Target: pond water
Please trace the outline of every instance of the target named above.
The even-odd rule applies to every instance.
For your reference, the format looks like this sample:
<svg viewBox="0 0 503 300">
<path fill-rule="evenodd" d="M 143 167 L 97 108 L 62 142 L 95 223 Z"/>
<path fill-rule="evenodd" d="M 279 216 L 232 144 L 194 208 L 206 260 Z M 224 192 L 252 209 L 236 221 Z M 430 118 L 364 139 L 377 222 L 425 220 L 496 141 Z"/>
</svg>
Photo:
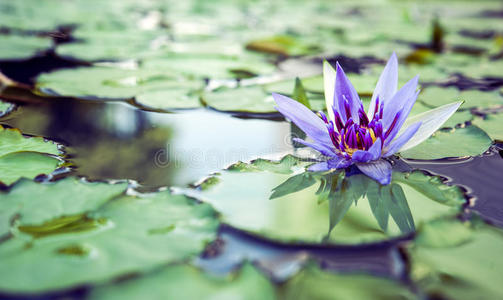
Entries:
<svg viewBox="0 0 503 300">
<path fill-rule="evenodd" d="M 0 1 L 0 262 L 0 298 L 11 299 L 222 299 L 500 299 L 503 262 L 503 187 L 500 183 L 503 172 L 503 7 L 500 2 L 440 1 L 436 2 L 342 1 L 336 6 L 324 1 L 195 1 L 60 1 Z M 306 134 L 276 111 L 272 92 L 288 95 L 316 111 L 325 109 L 322 64 L 341 64 L 367 109 L 379 75 L 392 52 L 398 56 L 398 88 L 418 73 L 421 92 L 410 114 L 411 118 L 455 101 L 464 100 L 459 110 L 426 141 L 389 159 L 394 171 L 389 185 L 381 185 L 354 166 L 329 172 L 311 172 L 306 170 L 320 155 L 292 139 Z"/>
</svg>

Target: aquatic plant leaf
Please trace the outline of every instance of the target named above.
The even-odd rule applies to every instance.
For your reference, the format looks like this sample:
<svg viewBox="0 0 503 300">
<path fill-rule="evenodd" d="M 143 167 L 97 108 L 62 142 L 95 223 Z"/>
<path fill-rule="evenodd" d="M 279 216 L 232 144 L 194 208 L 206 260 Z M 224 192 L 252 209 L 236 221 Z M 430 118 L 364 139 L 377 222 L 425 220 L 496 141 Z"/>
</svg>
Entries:
<svg viewBox="0 0 503 300">
<path fill-rule="evenodd" d="M 48 38 L 29 36 L 6 35 L 0 34 L 0 45 L 3 45 L 0 48 L 0 60 L 18 60 L 27 59 L 33 56 L 47 50 L 52 47 L 52 40 Z"/>
<path fill-rule="evenodd" d="M 214 175 L 214 184 L 205 187 L 197 196 L 204 202 L 211 203 L 220 214 L 224 223 L 267 239 L 288 243 L 366 244 L 395 238 L 407 234 L 417 226 L 439 216 L 457 214 L 465 202 L 462 191 L 455 192 L 456 187 L 450 187 L 444 184 L 421 172 L 411 173 L 410 178 L 415 181 L 424 182 L 425 188 L 417 183 L 392 182 L 392 186 L 399 185 L 403 191 L 403 195 L 395 189 L 386 203 L 380 194 L 367 203 L 369 189 L 367 188 L 373 181 L 364 175 L 338 176 L 342 173 L 299 173 L 301 169 L 309 166 L 311 162 L 293 161 L 286 164 L 283 158 L 283 163 L 265 162 L 239 163 Z M 440 198 L 444 191 L 449 199 Z M 424 188 L 430 189 L 426 191 L 416 191 Z M 428 184 L 430 179 L 437 184 Z M 383 205 L 380 209 L 375 202 Z M 403 180 L 407 181 L 409 177 L 405 176 Z M 270 167 L 275 166 L 276 170 Z"/>
<path fill-rule="evenodd" d="M 502 128 L 503 120 L 503 113 L 499 113 L 497 114 L 488 114 L 483 118 L 478 118 L 474 119 L 472 123 L 482 129 L 494 140 L 503 141 L 503 126 Z"/>
<path fill-rule="evenodd" d="M 220 277 L 212 276 L 189 265 L 173 265 L 151 273 L 143 277 L 130 279 L 119 283 L 108 285 L 94 289 L 90 294 L 89 299 L 125 299 L 136 299 L 146 297 L 150 299 L 237 299 L 249 300 L 256 299 L 272 300 L 276 299 L 274 286 L 269 280 L 254 267 L 250 264 L 246 263 L 238 270 L 224 277 Z"/>
<path fill-rule="evenodd" d="M 13 110 L 14 110 L 15 106 L 14 104 L 0 100 L 0 117 L 2 117 L 8 114 Z"/>
<path fill-rule="evenodd" d="M 405 286 L 389 279 L 362 274 L 340 274 L 324 271 L 313 265 L 309 265 L 280 288 L 280 294 L 283 299 L 296 299 L 300 300 L 317 299 L 383 299 L 415 299 L 418 297 Z"/>
<path fill-rule="evenodd" d="M 41 137 L 25 137 L 18 129 L 7 129 L 0 126 L 0 182 L 7 185 L 11 184 L 20 178 L 24 177 L 32 179 L 40 174 L 48 174 L 55 170 L 63 162 L 58 156 L 60 153 L 58 144 L 46 140 Z"/>
<path fill-rule="evenodd" d="M 192 78 L 227 79 L 247 77 L 253 77 L 259 75 L 266 75 L 272 73 L 275 69 L 274 65 L 257 58 L 256 56 L 245 56 L 237 58 L 231 56 L 209 57 L 202 57 L 183 55 L 166 55 L 143 60 L 142 67 L 146 69 L 161 71 L 165 73 L 178 74 Z M 239 74 L 248 74 L 246 77 Z"/>
<path fill-rule="evenodd" d="M 15 226 L 40 226 L 59 217 L 66 216 L 84 214 L 89 212 L 98 208 L 115 196 L 125 192 L 128 183 L 113 184 L 97 183 L 91 183 L 82 181 L 75 178 L 66 178 L 53 183 L 42 184 L 24 179 L 15 184 L 9 191 L 0 193 L 0 235 L 4 235 L 10 231 L 11 225 L 15 219 Z M 32 197 L 37 194 L 37 199 Z"/>
<path fill-rule="evenodd" d="M 500 256 L 503 245 L 503 234 L 501 230 L 484 224 L 463 224 L 457 219 L 448 219 L 429 224 L 432 228 L 425 230 L 420 229 L 416 242 L 407 249 L 411 259 L 412 279 L 420 289 L 431 295 L 448 299 L 471 299 L 476 298 L 497 299 L 503 296 L 501 285 L 502 276 L 500 271 L 503 266 Z"/>
<path fill-rule="evenodd" d="M 436 132 L 429 138 L 420 144 L 400 153 L 405 158 L 429 160 L 430 159 L 438 159 L 450 157 L 459 157 L 480 155 L 488 149 L 492 142 L 491 138 L 482 130 L 475 126 L 468 126 L 464 128 L 458 128 L 446 131 L 441 130 Z"/>
<path fill-rule="evenodd" d="M 433 87 L 428 87 L 422 91 L 418 98 L 421 101 L 428 105 L 437 107 L 439 106 L 457 101 L 465 101 L 461 109 L 474 108 L 472 107 L 484 108 L 503 105 L 503 98 L 498 92 L 486 92 L 475 90 L 468 90 L 460 91 L 456 88 L 452 87 L 448 88 L 443 88 L 432 86 Z"/>
<path fill-rule="evenodd" d="M 167 191 L 149 195 L 121 196 L 86 214 L 67 215 L 74 212 L 72 205 L 61 207 L 58 218 L 40 225 L 26 226 L 14 224 L 11 230 L 12 237 L 3 240 L 0 244 L 0 257 L 3 262 L 0 267 L 0 291 L 5 293 L 28 294 L 52 291 L 93 283 L 103 283 L 119 276 L 149 271 L 161 265 L 187 259 L 199 254 L 208 242 L 214 239 L 218 224 L 214 210 L 208 204 L 199 204 L 193 200 L 181 195 L 174 195 Z M 42 199 L 23 199 L 27 201 L 48 200 Z"/>
<path fill-rule="evenodd" d="M 295 85 L 294 90 L 292 95 L 292 99 L 299 101 L 302 104 L 308 108 L 311 109 L 309 100 L 307 96 L 306 92 L 299 78 L 296 78 L 295 81 Z"/>
<path fill-rule="evenodd" d="M 260 39 L 251 41 L 246 44 L 246 48 L 249 50 L 271 54 L 281 55 L 285 56 L 296 55 L 303 55 L 315 52 L 318 50 L 316 46 L 307 43 L 300 38 L 295 37 L 290 35 L 279 35 L 268 38 Z"/>
<path fill-rule="evenodd" d="M 41 153 L 31 152 L 14 152 L 0 156 L 0 182 L 6 185 L 9 185 L 15 182 L 22 177 L 32 179 L 41 174 L 48 174 L 57 169 L 62 162 L 61 160 Z"/>
<path fill-rule="evenodd" d="M 128 99 L 146 93 L 150 93 L 160 91 L 185 90 L 187 94 L 192 91 L 197 91 L 203 87 L 203 82 L 198 80 L 193 80 L 158 70 L 134 69 L 123 69 L 114 67 L 94 66 L 60 70 L 48 73 L 41 74 L 37 79 L 37 88 L 46 93 L 92 100 L 97 100 L 101 98 L 108 99 Z M 180 99 L 170 99 L 167 97 L 165 102 L 174 101 L 176 104 Z M 170 104 L 162 103 L 164 108 Z M 147 94 L 144 98 L 153 97 Z M 155 103 L 160 102 L 151 100 Z"/>
</svg>

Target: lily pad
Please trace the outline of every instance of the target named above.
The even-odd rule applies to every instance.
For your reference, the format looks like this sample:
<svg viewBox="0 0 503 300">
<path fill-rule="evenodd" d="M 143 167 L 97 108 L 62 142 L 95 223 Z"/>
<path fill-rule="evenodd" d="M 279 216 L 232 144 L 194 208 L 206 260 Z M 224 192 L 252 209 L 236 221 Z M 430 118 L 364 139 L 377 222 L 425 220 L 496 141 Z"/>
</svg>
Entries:
<svg viewBox="0 0 503 300">
<path fill-rule="evenodd" d="M 317 299 L 321 300 L 338 299 L 360 299 L 364 300 L 379 299 L 383 300 L 392 299 L 417 299 L 417 296 L 405 286 L 391 280 L 372 276 L 365 274 L 339 274 L 321 270 L 313 265 L 310 265 L 281 287 L 281 293 L 282 299 L 293 299 L 302 300 Z"/>
<path fill-rule="evenodd" d="M 21 226 L 39 226 L 47 222 L 53 221 L 59 217 L 84 214 L 98 208 L 115 196 L 125 192 L 127 185 L 126 183 L 116 184 L 94 183 L 85 182 L 74 178 L 67 178 L 54 183 L 44 184 L 38 183 L 24 179 L 19 182 L 11 188 L 9 192 L 1 193 L 0 209 L 1 213 L 0 224 L 0 235 L 4 235 L 10 230 L 13 219 L 15 219 L 15 228 Z M 31 196 L 38 195 L 36 200 Z"/>
<path fill-rule="evenodd" d="M 52 47 L 52 40 L 47 38 L 30 36 L 4 35 L 0 34 L 0 45 L 3 45 L 0 48 L 0 60 L 18 60 L 27 59 L 39 53 L 47 50 Z"/>
<path fill-rule="evenodd" d="M 0 100 L 0 117 L 2 117 L 8 114 L 13 110 L 14 110 L 15 106 L 14 104 Z"/>
<path fill-rule="evenodd" d="M 441 220 L 433 224 L 429 224 L 434 227 L 426 233 L 420 232 L 416 243 L 409 247 L 408 251 L 411 257 L 412 279 L 419 287 L 430 295 L 447 299 L 498 299 L 503 297 L 503 290 L 500 285 L 503 279 L 500 271 L 503 266 L 501 258 L 501 249 L 503 249 L 503 232 L 499 229 L 494 228 L 484 224 L 478 224 L 474 225 L 462 224 L 457 220 Z M 431 241 L 443 241 L 442 243 Z"/>
<path fill-rule="evenodd" d="M 440 106 L 457 101 L 464 100 L 463 109 L 475 107 L 484 108 L 503 105 L 503 98 L 498 92 L 484 92 L 476 90 L 470 90 L 460 91 L 456 88 L 452 88 L 428 87 L 419 95 L 419 99 L 428 105 L 437 107 Z"/>
<path fill-rule="evenodd" d="M 503 141 L 503 134 L 502 130 L 503 120 L 503 113 L 499 113 L 497 114 L 488 114 L 483 118 L 476 118 L 472 123 L 476 125 L 482 129 L 494 140 Z"/>
<path fill-rule="evenodd" d="M 277 113 L 277 111 L 274 107 L 275 103 L 271 93 L 265 91 L 263 86 L 255 85 L 256 86 L 242 87 L 231 89 L 221 89 L 211 92 L 205 92 L 202 97 L 202 101 L 208 106 L 221 111 L 251 112 L 256 113 Z M 310 106 L 314 111 L 323 110 L 325 106 L 324 98 L 320 96 L 316 97 L 312 97 L 312 94 L 308 94 Z"/>
<path fill-rule="evenodd" d="M 28 203 L 32 201 L 41 202 L 40 208 L 34 217 L 42 215 L 57 217 L 46 222 L 27 225 L 14 223 L 11 229 L 12 236 L 0 243 L 0 257 L 3 262 L 0 267 L 0 288 L 2 292 L 27 294 L 45 292 L 68 288 L 91 283 L 103 283 L 121 275 L 149 271 L 160 265 L 190 258 L 200 253 L 208 242 L 215 238 L 218 222 L 215 218 L 215 213 L 209 205 L 197 203 L 193 200 L 181 195 L 176 196 L 167 191 L 150 195 L 124 196 L 114 199 L 93 197 L 91 203 L 89 197 L 81 198 L 87 201 L 78 206 L 68 205 L 59 207 L 56 215 L 51 206 L 46 206 L 41 203 L 50 203 L 54 197 L 69 203 L 69 198 L 62 195 L 72 194 L 71 200 L 81 192 L 82 188 L 62 189 L 55 185 L 53 190 L 36 199 L 23 197 L 19 201 Z M 85 210 L 108 200 L 106 204 L 86 214 Z M 48 188 L 39 184 L 41 191 Z M 93 193 L 90 186 L 88 193 Z"/>
<path fill-rule="evenodd" d="M 459 128 L 448 130 L 442 130 L 435 132 L 432 136 L 422 143 L 408 150 L 401 152 L 401 156 L 407 158 L 428 160 L 455 157 L 460 157 L 480 155 L 488 149 L 492 143 L 491 139 L 484 131 L 474 125 L 463 128 Z"/>
<path fill-rule="evenodd" d="M 161 90 L 169 92 L 174 89 L 178 90 L 182 89 L 188 92 L 200 89 L 204 86 L 202 81 L 196 81 L 159 71 L 140 69 L 133 70 L 108 67 L 85 67 L 58 71 L 41 74 L 37 80 L 37 87 L 43 91 L 57 94 L 63 96 L 68 96 L 86 99 L 96 99 L 100 98 L 117 99 L 126 99 L 141 95 L 143 93 L 150 93 Z M 163 107 L 168 106 L 163 102 Z"/>
<path fill-rule="evenodd" d="M 78 40 L 73 42 L 59 45 L 56 49 L 56 53 L 61 56 L 73 58 L 86 61 L 113 60 L 121 60 L 138 58 L 147 54 L 151 49 L 151 45 L 156 38 L 161 38 L 168 33 L 164 32 L 146 31 L 132 30 L 126 31 L 82 30 L 77 30 L 73 33 L 73 37 Z"/>
<path fill-rule="evenodd" d="M 420 172 L 409 174 L 396 173 L 392 185 L 387 187 L 381 187 L 376 182 L 361 174 L 348 177 L 342 180 L 331 174 L 325 176 L 318 173 L 303 173 L 303 168 L 310 163 L 298 161 L 293 164 L 292 157 L 288 156 L 278 163 L 269 162 L 267 168 L 257 167 L 266 165 L 264 160 L 248 164 L 240 163 L 212 177 L 211 184 L 206 184 L 200 195 L 201 200 L 212 204 L 222 216 L 223 222 L 262 237 L 288 243 L 364 244 L 382 241 L 406 235 L 414 230 L 414 225 L 426 222 L 435 216 L 449 214 L 456 214 L 465 200 L 460 189 L 443 184 L 437 177 L 426 175 Z M 390 202 L 382 200 L 388 197 Z"/>
<path fill-rule="evenodd" d="M 164 269 L 140 278 L 124 281 L 117 284 L 101 287 L 92 291 L 89 299 L 137 299 L 147 297 L 151 299 L 238 299 L 246 300 L 257 299 L 271 300 L 276 299 L 276 293 L 273 284 L 253 266 L 247 263 L 239 270 L 225 277 L 219 277 L 211 276 L 189 265 L 179 265 L 169 266 Z"/>
<path fill-rule="evenodd" d="M 40 137 L 24 137 L 21 132 L 15 129 L 6 129 L 0 126 L 0 182 L 9 185 L 22 177 L 33 179 L 35 177 L 40 174 L 47 174 L 52 172 L 61 164 L 62 160 L 57 157 L 60 153 L 58 145 L 50 141 L 47 141 Z"/>
<path fill-rule="evenodd" d="M 309 44 L 304 41 L 300 38 L 289 35 L 280 35 L 267 38 L 254 40 L 247 43 L 246 48 L 249 50 L 266 53 L 286 56 L 295 55 L 303 55 L 317 52 L 319 49 L 317 46 Z"/>
<path fill-rule="evenodd" d="M 220 56 L 222 57 L 203 57 L 180 55 L 166 55 L 166 56 L 144 59 L 142 66 L 146 69 L 156 70 L 171 74 L 181 74 L 190 78 L 229 79 L 236 78 L 240 78 L 240 73 L 247 73 L 250 77 L 258 75 L 266 75 L 272 73 L 275 69 L 274 65 L 257 58 L 256 56 L 230 57 Z"/>
</svg>

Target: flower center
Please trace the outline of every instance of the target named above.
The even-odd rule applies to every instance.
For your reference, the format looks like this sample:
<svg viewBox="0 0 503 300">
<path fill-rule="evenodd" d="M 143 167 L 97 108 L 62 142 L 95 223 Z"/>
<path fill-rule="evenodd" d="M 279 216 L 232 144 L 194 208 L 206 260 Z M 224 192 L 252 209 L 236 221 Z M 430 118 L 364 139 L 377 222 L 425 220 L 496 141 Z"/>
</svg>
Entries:
<svg viewBox="0 0 503 300">
<path fill-rule="evenodd" d="M 328 120 L 325 114 L 319 111 L 319 115 L 326 124 L 328 132 L 336 152 L 350 159 L 354 153 L 359 150 L 367 151 L 375 142 L 379 138 L 383 141 L 388 135 L 392 128 L 393 129 L 396 118 L 386 132 L 384 132 L 382 123 L 383 111 L 382 105 L 379 105 L 379 100 L 377 97 L 376 102 L 375 112 L 371 122 L 364 110 L 363 105 L 360 105 L 358 112 L 358 120 L 356 123 L 348 112 L 345 114 L 348 118 L 342 118 L 338 111 L 334 109 L 334 120 Z"/>
</svg>

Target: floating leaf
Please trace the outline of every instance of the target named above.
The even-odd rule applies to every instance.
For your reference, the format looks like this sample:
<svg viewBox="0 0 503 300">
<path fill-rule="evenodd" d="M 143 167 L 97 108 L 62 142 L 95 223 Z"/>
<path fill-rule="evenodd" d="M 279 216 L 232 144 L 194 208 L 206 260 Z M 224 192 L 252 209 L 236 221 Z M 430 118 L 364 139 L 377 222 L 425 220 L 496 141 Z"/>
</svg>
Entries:
<svg viewBox="0 0 503 300">
<path fill-rule="evenodd" d="M 109 67 L 83 67 L 65 70 L 61 70 L 49 73 L 44 73 L 37 78 L 37 87 L 42 90 L 48 92 L 55 93 L 62 96 L 68 96 L 86 99 L 108 98 L 111 99 L 127 99 L 147 93 L 143 98 L 147 106 L 148 102 L 159 103 L 158 99 L 149 101 L 144 99 L 157 98 L 151 93 L 160 93 L 159 91 L 170 93 L 173 89 L 177 91 L 181 90 L 185 90 L 187 94 L 192 91 L 201 89 L 203 86 L 203 81 L 195 81 L 182 77 L 170 74 L 165 72 L 141 69 L 132 70 Z M 161 103 L 163 108 L 169 106 L 164 103 Z"/>
<path fill-rule="evenodd" d="M 482 129 L 494 140 L 503 141 L 503 133 L 502 129 L 503 121 L 503 113 L 496 114 L 488 114 L 483 118 L 476 118 L 473 123 Z"/>
<path fill-rule="evenodd" d="M 8 114 L 13 110 L 14 110 L 15 106 L 14 104 L 0 100 L 0 117 L 2 117 Z"/>
<path fill-rule="evenodd" d="M 267 53 L 287 56 L 294 55 L 303 55 L 315 52 L 318 50 L 318 47 L 306 43 L 302 39 L 293 36 L 285 35 L 278 35 L 278 36 L 250 41 L 245 47 L 249 50 Z"/>
<path fill-rule="evenodd" d="M 502 276 L 500 271 L 503 267 L 503 263 L 500 257 L 503 246 L 503 233 L 498 229 L 482 224 L 477 225 L 471 228 L 457 220 L 440 220 L 434 223 L 429 224 L 430 228 L 420 232 L 416 243 L 407 250 L 411 254 L 412 280 L 423 290 L 429 294 L 448 299 L 498 299 L 503 297 L 503 290 L 501 286 Z"/>
<path fill-rule="evenodd" d="M 176 265 L 167 267 L 163 270 L 152 273 L 142 278 L 132 279 L 115 284 L 98 288 L 92 291 L 89 299 L 136 299 L 145 297 L 163 299 L 241 299 L 245 300 L 250 299 L 258 299 L 271 300 L 276 299 L 274 287 L 270 281 L 250 264 L 244 264 L 241 269 L 225 277 L 217 277 L 211 276 L 193 267 L 186 265 Z"/>
<path fill-rule="evenodd" d="M 40 137 L 24 137 L 21 132 L 15 129 L 6 129 L 0 126 L 0 181 L 7 185 L 11 184 L 20 178 L 24 177 L 32 179 L 40 174 L 47 174 L 52 172 L 61 164 L 61 160 L 55 156 L 61 154 L 58 149 L 58 145 L 50 141 L 47 141 Z"/>
<path fill-rule="evenodd" d="M 16 219 L 16 226 L 39 226 L 46 222 L 50 222 L 59 217 L 66 216 L 84 214 L 89 212 L 98 208 L 115 196 L 124 192 L 127 186 L 127 183 L 117 184 L 90 183 L 74 178 L 67 178 L 54 183 L 42 184 L 27 180 L 22 180 L 12 187 L 9 192 L 1 193 L 0 209 L 1 213 L 0 222 L 0 235 L 6 234 L 10 229 L 12 220 Z M 37 195 L 36 201 L 31 195 Z"/>
<path fill-rule="evenodd" d="M 464 100 L 463 109 L 475 107 L 487 107 L 503 105 L 503 97 L 499 93 L 491 92 L 484 92 L 476 90 L 472 90 L 460 91 L 455 88 L 428 87 L 419 95 L 419 99 L 429 105 L 437 107 L 446 104 L 462 100 Z"/>
<path fill-rule="evenodd" d="M 20 201 L 27 203 L 34 201 L 40 202 L 38 211 L 29 210 L 38 221 L 51 216 L 57 218 L 41 224 L 23 225 L 23 216 L 19 224 L 14 223 L 11 229 L 12 236 L 0 243 L 0 258 L 3 262 L 0 267 L 0 290 L 4 292 L 23 294 L 46 292 L 91 283 L 100 283 L 125 274 L 148 271 L 160 265 L 193 257 L 202 251 L 207 243 L 214 238 L 218 224 L 215 213 L 209 205 L 197 203 L 193 200 L 181 195 L 177 196 L 166 191 L 144 196 L 123 196 L 85 214 L 85 210 L 111 199 L 93 197 L 91 203 L 89 197 L 83 197 L 80 206 L 71 205 L 57 206 L 58 212 L 54 212 L 53 207 L 43 204 L 52 202 L 57 205 L 55 198 L 68 204 L 83 191 L 81 187 L 73 182 L 74 188 L 68 189 L 54 185 L 52 189 L 42 184 L 31 194 L 44 195 L 37 198 L 20 196 Z M 16 210 L 15 203 L 4 202 L 11 210 Z M 95 193 L 92 186 L 88 186 L 88 193 Z M 108 189 L 100 184 L 95 184 L 104 189 Z M 47 193 L 39 194 L 45 188 Z M 118 187 L 110 186 L 117 192 Z M 71 194 L 71 198 L 62 196 Z M 67 184 L 72 185 L 70 178 Z M 79 215 L 72 215 L 78 211 Z"/>
<path fill-rule="evenodd" d="M 365 274 L 339 274 L 321 270 L 313 265 L 310 265 L 280 288 L 282 299 L 296 299 L 300 300 L 317 299 L 383 299 L 416 299 L 417 297 L 408 289 L 403 285 L 388 279 L 376 277 Z"/>
<path fill-rule="evenodd" d="M 214 176 L 214 184 L 207 186 L 201 191 L 200 198 L 205 202 L 211 203 L 220 213 L 224 222 L 232 226 L 255 234 L 265 238 L 291 243 L 299 242 L 305 243 L 362 244 L 385 240 L 401 236 L 411 231 L 415 224 L 421 224 L 436 216 L 456 214 L 465 202 L 463 195 L 457 187 L 449 187 L 433 177 L 420 173 L 412 173 L 392 182 L 403 190 L 403 195 L 394 186 L 389 203 L 384 203 L 382 212 L 376 213 L 375 203 L 367 203 L 367 181 L 375 182 L 362 175 L 350 176 L 339 184 L 334 175 L 315 173 L 298 173 L 308 162 L 286 163 L 285 159 L 280 163 L 260 161 L 248 164 L 240 163 Z M 380 225 L 384 224 L 391 215 L 391 220 L 383 230 Z M 291 165 L 289 171 L 281 166 Z M 272 169 L 270 165 L 277 166 L 277 170 Z M 333 178 L 324 180 L 327 175 Z M 332 232 L 328 235 L 332 226 Z"/>
<path fill-rule="evenodd" d="M 52 47 L 52 40 L 47 38 L 28 36 L 4 35 L 0 34 L 0 44 L 3 47 L 0 47 L 0 60 L 16 60 L 27 59 L 37 54 L 47 50 Z"/>
<path fill-rule="evenodd" d="M 468 127 L 454 129 L 446 131 L 438 131 L 424 142 L 408 150 L 401 152 L 401 155 L 406 158 L 427 160 L 428 159 L 438 159 L 450 157 L 459 157 L 480 155 L 488 149 L 492 142 L 488 135 L 482 130 L 475 126 L 466 126 Z"/>
</svg>

